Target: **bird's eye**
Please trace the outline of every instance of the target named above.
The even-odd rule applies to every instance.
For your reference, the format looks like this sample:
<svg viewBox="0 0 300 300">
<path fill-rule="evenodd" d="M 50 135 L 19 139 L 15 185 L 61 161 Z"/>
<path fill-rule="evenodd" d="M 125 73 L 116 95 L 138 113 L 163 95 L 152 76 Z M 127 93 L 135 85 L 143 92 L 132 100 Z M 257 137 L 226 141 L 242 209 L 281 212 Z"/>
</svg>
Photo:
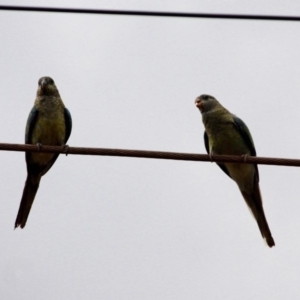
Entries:
<svg viewBox="0 0 300 300">
<path fill-rule="evenodd" d="M 202 99 L 206 101 L 207 99 L 208 101 L 209 97 L 208 95 L 204 95 L 203 94 Z"/>
</svg>

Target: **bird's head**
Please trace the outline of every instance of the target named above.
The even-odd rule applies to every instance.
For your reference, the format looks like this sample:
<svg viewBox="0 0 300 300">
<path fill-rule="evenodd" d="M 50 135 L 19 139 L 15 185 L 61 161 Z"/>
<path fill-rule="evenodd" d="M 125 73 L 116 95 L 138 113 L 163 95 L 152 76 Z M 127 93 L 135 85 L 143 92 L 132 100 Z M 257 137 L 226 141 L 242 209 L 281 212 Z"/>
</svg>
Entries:
<svg viewBox="0 0 300 300">
<path fill-rule="evenodd" d="M 216 107 L 220 105 L 218 101 L 212 96 L 205 94 L 198 96 L 195 100 L 195 105 L 198 107 L 202 114 L 203 113 L 213 110 Z"/>
<path fill-rule="evenodd" d="M 38 84 L 38 89 L 37 94 L 40 96 L 46 95 L 47 96 L 59 96 L 59 93 L 53 79 L 50 77 L 43 77 L 39 79 Z"/>
</svg>

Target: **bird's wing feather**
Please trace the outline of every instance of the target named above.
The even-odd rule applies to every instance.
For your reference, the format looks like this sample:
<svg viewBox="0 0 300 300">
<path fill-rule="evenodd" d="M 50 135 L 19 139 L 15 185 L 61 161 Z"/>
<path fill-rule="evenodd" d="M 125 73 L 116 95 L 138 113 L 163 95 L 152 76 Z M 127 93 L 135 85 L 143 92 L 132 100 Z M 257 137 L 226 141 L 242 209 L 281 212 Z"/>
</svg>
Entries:
<svg viewBox="0 0 300 300">
<path fill-rule="evenodd" d="M 26 126 L 25 135 L 25 143 L 27 144 L 31 144 L 32 133 L 38 117 L 38 109 L 37 111 L 36 107 L 33 107 L 28 117 Z"/>
<path fill-rule="evenodd" d="M 248 147 L 250 151 L 251 156 L 256 156 L 256 152 L 253 140 L 249 130 L 245 123 L 239 118 L 237 116 L 233 116 L 233 120 L 236 127 L 241 136 Z M 256 164 L 255 166 L 257 178 L 257 182 L 259 182 L 259 174 L 258 169 Z"/>
<path fill-rule="evenodd" d="M 68 109 L 66 108 L 65 107 L 64 114 L 66 130 L 65 142 L 66 144 L 70 136 L 72 128 L 72 120 L 71 115 Z"/>
<path fill-rule="evenodd" d="M 246 144 L 250 150 L 251 156 L 256 156 L 256 152 L 253 140 L 249 130 L 245 123 L 242 120 L 235 116 L 233 116 L 233 120 L 235 125 L 237 129 L 241 135 Z"/>
<path fill-rule="evenodd" d="M 33 130 L 35 126 L 38 116 L 38 111 L 35 106 L 34 108 L 33 106 L 32 110 L 31 110 L 27 120 L 25 134 L 25 144 L 31 144 Z M 25 157 L 27 164 L 27 169 L 30 162 L 30 160 L 31 152 L 26 152 Z"/>
</svg>

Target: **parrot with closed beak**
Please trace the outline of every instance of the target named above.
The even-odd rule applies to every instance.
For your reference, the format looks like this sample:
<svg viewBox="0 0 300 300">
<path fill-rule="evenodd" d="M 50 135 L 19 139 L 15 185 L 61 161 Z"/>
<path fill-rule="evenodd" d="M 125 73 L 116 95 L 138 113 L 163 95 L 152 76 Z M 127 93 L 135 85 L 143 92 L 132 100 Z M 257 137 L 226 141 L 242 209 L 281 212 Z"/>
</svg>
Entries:
<svg viewBox="0 0 300 300">
<path fill-rule="evenodd" d="M 65 145 L 71 133 L 72 125 L 72 119 L 69 111 L 64 105 L 53 79 L 49 77 L 41 77 L 38 82 L 38 89 L 34 105 L 28 117 L 25 133 L 25 144 L 61 146 Z M 42 176 L 47 173 L 57 159 L 59 154 L 51 153 L 26 152 L 25 156 L 27 167 L 27 177 L 15 224 L 15 228 L 19 227 L 24 228 L 40 182 Z"/>
</svg>

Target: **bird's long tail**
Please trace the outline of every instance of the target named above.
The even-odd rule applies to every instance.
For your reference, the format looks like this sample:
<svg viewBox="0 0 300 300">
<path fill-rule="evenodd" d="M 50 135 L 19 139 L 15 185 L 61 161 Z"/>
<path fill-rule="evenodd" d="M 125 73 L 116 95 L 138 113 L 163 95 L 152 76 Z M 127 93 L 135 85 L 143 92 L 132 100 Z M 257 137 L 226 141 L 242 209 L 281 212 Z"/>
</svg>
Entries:
<svg viewBox="0 0 300 300">
<path fill-rule="evenodd" d="M 25 227 L 28 216 L 37 191 L 39 186 L 39 184 L 41 177 L 28 174 L 25 184 L 21 201 L 19 208 L 19 209 L 15 223 L 15 227 L 16 229 L 19 225 L 22 229 L 23 228 Z"/>
<path fill-rule="evenodd" d="M 275 243 L 268 225 L 263 208 L 262 200 L 259 186 L 258 182 L 256 182 L 254 188 L 253 193 L 250 195 L 243 192 L 242 193 L 245 200 L 254 216 L 256 220 L 262 236 L 265 239 L 268 246 L 271 247 L 275 246 Z"/>
</svg>

